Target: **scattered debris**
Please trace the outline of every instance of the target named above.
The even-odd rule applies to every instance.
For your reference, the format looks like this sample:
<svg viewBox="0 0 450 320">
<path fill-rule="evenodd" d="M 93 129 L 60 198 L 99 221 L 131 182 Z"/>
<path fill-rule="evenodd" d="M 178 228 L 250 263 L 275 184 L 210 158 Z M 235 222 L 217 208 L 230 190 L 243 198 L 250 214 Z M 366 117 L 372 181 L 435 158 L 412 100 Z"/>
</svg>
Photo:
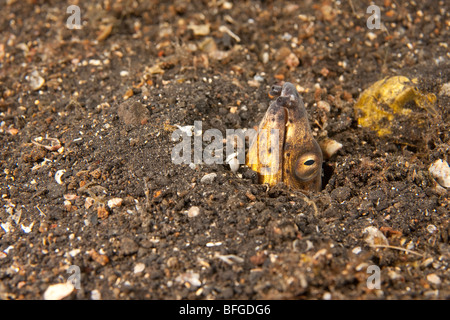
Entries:
<svg viewBox="0 0 450 320">
<path fill-rule="evenodd" d="M 219 27 L 219 31 L 222 32 L 226 33 L 237 42 L 239 43 L 241 40 L 239 36 L 238 36 L 234 33 L 227 27 L 223 25 Z"/>
<path fill-rule="evenodd" d="M 50 151 L 56 151 L 62 147 L 62 146 L 59 140 L 55 138 L 51 138 L 45 137 L 47 138 L 38 137 L 31 141 L 32 143 L 36 145 L 44 148 Z M 45 145 L 38 142 L 40 142 L 44 140 L 44 139 L 50 141 L 50 145 Z"/>
<path fill-rule="evenodd" d="M 238 256 L 232 254 L 226 255 L 216 254 L 216 256 L 215 257 L 230 265 L 232 265 L 236 263 L 243 263 L 244 261 L 244 259 Z"/>
</svg>

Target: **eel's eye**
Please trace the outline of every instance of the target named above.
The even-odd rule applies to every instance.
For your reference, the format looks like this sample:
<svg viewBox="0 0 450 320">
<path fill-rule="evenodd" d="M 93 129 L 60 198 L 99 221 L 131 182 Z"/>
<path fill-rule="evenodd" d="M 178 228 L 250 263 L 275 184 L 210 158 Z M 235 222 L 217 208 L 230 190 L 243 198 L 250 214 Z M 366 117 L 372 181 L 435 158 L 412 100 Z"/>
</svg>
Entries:
<svg viewBox="0 0 450 320">
<path fill-rule="evenodd" d="M 295 177 L 302 181 L 306 181 L 312 179 L 317 173 L 321 168 L 320 160 L 317 155 L 312 153 L 308 153 L 300 156 L 296 164 L 295 169 Z"/>
</svg>

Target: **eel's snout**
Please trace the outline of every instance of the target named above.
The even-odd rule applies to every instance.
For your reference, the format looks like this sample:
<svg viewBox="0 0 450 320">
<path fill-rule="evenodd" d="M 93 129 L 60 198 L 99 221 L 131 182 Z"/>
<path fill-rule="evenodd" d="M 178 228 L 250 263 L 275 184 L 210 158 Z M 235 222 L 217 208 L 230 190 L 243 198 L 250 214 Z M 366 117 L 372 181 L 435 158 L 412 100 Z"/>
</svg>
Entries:
<svg viewBox="0 0 450 320">
<path fill-rule="evenodd" d="M 272 92 L 274 92 L 278 93 L 277 104 L 283 107 L 294 107 L 298 105 L 300 100 L 300 97 L 295 87 L 292 83 L 287 82 L 282 86 L 284 87 L 278 86 L 276 86 L 272 87 Z"/>
<path fill-rule="evenodd" d="M 288 82 L 286 82 L 283 86 L 281 93 L 281 96 L 290 98 L 290 100 L 292 100 L 292 95 L 294 99 L 297 100 L 299 99 L 299 95 L 295 87 L 292 83 Z"/>
</svg>

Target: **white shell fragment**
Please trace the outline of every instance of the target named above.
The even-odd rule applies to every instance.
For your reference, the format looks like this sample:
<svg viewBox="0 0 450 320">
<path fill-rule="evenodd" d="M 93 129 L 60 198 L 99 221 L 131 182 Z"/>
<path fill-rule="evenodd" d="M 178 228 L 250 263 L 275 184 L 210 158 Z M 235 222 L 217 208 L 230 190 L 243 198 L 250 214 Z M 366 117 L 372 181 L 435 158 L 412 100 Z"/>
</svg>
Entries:
<svg viewBox="0 0 450 320">
<path fill-rule="evenodd" d="M 58 184 L 62 185 L 63 183 L 61 179 L 62 175 L 67 171 L 63 169 L 62 170 L 58 170 L 55 174 L 55 179 Z"/>
<path fill-rule="evenodd" d="M 0 226 L 6 233 L 9 233 L 11 229 L 12 226 L 11 225 L 10 221 L 5 222 L 7 223 L 1 223 Z"/>
<path fill-rule="evenodd" d="M 384 245 L 389 245 L 388 241 L 384 234 L 378 229 L 375 227 L 371 226 L 369 227 L 368 227 L 363 230 L 363 234 L 366 235 L 365 241 L 371 246 Z"/>
<path fill-rule="evenodd" d="M 435 179 L 441 186 L 446 188 L 450 188 L 450 167 L 447 161 L 441 159 L 436 161 L 429 167 L 429 171 L 431 174 Z"/>
<path fill-rule="evenodd" d="M 319 143 L 321 149 L 323 153 L 325 158 L 328 159 L 332 157 L 336 152 L 340 150 L 343 146 L 342 144 L 332 139 L 326 138 Z"/>
<path fill-rule="evenodd" d="M 44 84 L 45 83 L 45 79 L 41 76 L 37 70 L 34 70 L 28 78 L 30 87 L 33 91 L 39 90 Z"/>
<path fill-rule="evenodd" d="M 225 162 L 229 165 L 232 172 L 235 173 L 237 172 L 240 166 L 239 160 L 237 158 L 237 153 L 233 153 L 227 157 Z"/>
<path fill-rule="evenodd" d="M 141 262 L 137 263 L 134 267 L 134 271 L 133 269 L 134 274 L 140 273 L 144 271 L 146 266 L 145 265 L 144 263 Z"/>
<path fill-rule="evenodd" d="M 85 208 L 88 209 L 94 204 L 95 201 L 96 200 L 91 197 L 87 197 L 85 200 Z"/>
<path fill-rule="evenodd" d="M 180 131 L 184 133 L 188 136 L 192 136 L 192 133 L 194 129 L 194 126 L 190 125 L 184 126 L 175 125 Z"/>
<path fill-rule="evenodd" d="M 207 174 L 202 177 L 200 182 L 203 183 L 212 183 L 216 177 L 218 175 L 215 173 L 209 173 L 211 174 Z"/>
<path fill-rule="evenodd" d="M 123 199 L 121 198 L 115 198 L 108 200 L 107 205 L 107 206 L 112 209 L 116 207 L 120 207 L 122 205 Z"/>
<path fill-rule="evenodd" d="M 48 287 L 44 294 L 44 300 L 60 300 L 68 296 L 73 292 L 74 288 L 73 284 L 69 283 L 71 282 L 65 282 L 67 283 L 62 283 L 51 285 Z"/>
<path fill-rule="evenodd" d="M 26 226 L 22 224 L 21 227 L 21 228 L 25 234 L 26 232 L 27 234 L 31 232 L 34 225 L 34 222 L 33 222 L 28 226 Z"/>
<path fill-rule="evenodd" d="M 200 276 L 198 273 L 195 273 L 191 271 L 189 271 L 179 275 L 175 280 L 178 282 L 182 283 L 186 283 L 186 282 L 193 286 L 197 287 L 201 285 Z"/>
<path fill-rule="evenodd" d="M 228 163 L 230 167 L 230 170 L 234 173 L 236 173 L 238 170 L 240 166 L 239 161 L 237 158 L 232 158 L 234 159 L 231 159 Z"/>
</svg>

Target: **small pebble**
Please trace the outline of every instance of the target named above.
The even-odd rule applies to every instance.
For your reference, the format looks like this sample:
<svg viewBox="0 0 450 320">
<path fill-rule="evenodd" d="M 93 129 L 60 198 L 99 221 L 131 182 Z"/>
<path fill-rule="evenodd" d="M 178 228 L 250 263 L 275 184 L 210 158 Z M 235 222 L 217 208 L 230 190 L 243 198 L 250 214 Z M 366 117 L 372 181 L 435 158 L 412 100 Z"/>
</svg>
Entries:
<svg viewBox="0 0 450 320">
<path fill-rule="evenodd" d="M 389 244 L 387 239 L 382 232 L 375 227 L 371 226 L 364 229 L 363 234 L 367 234 L 365 240 L 368 244 L 372 246 L 381 245 L 387 245 Z"/>
<path fill-rule="evenodd" d="M 264 64 L 267 64 L 269 61 L 269 54 L 268 52 L 264 52 L 262 56 L 262 60 Z"/>
<path fill-rule="evenodd" d="M 101 292 L 100 294 L 99 290 L 95 289 L 91 291 L 91 299 L 94 300 L 101 300 Z"/>
<path fill-rule="evenodd" d="M 215 173 L 209 173 L 211 174 L 206 174 L 206 175 L 202 177 L 200 182 L 203 183 L 212 183 L 215 179 L 217 176 L 217 174 Z"/>
<path fill-rule="evenodd" d="M 95 59 L 90 59 L 88 63 L 91 65 L 95 66 L 99 66 L 103 64 L 102 63 L 101 60 Z"/>
<path fill-rule="evenodd" d="M 427 231 L 431 234 L 435 233 L 437 231 L 437 227 L 435 225 L 431 224 L 426 227 Z"/>
<path fill-rule="evenodd" d="M 51 285 L 48 287 L 43 296 L 44 300 L 60 300 L 68 296 L 73 292 L 74 288 L 73 284 L 69 282 L 65 283 L 62 283 Z"/>
<path fill-rule="evenodd" d="M 437 285 L 441 284 L 441 279 L 435 274 L 431 274 L 427 275 L 427 280 L 431 283 Z"/>
<path fill-rule="evenodd" d="M 254 76 L 254 80 L 258 81 L 259 82 L 263 82 L 264 80 L 265 79 L 261 76 L 257 74 L 257 75 Z"/>
<path fill-rule="evenodd" d="M 331 108 L 330 104 L 327 102 L 322 100 L 318 102 L 317 105 L 318 108 L 325 111 L 326 112 L 330 112 Z"/>
<path fill-rule="evenodd" d="M 200 213 L 200 208 L 197 206 L 192 206 L 188 211 L 188 217 L 191 218 L 198 216 Z"/>
<path fill-rule="evenodd" d="M 444 95 L 449 96 L 450 96 L 450 82 L 443 84 L 439 93 L 440 96 Z"/>
<path fill-rule="evenodd" d="M 39 72 L 35 70 L 36 71 L 33 71 L 29 77 L 29 81 L 30 87 L 33 91 L 39 90 L 44 84 L 45 83 L 45 79 L 40 76 Z"/>
<path fill-rule="evenodd" d="M 115 198 L 108 200 L 107 205 L 108 207 L 112 209 L 112 208 L 119 207 L 122 205 L 123 199 L 119 198 Z"/>
<path fill-rule="evenodd" d="M 145 270 L 145 264 L 143 263 L 137 263 L 134 267 L 134 274 L 140 273 Z"/>
<path fill-rule="evenodd" d="M 441 159 L 436 161 L 429 167 L 429 171 L 431 174 L 441 186 L 446 188 L 450 188 L 450 167 L 447 161 Z"/>
<path fill-rule="evenodd" d="M 376 39 L 377 37 L 377 35 L 376 34 L 372 32 L 368 32 L 366 35 L 369 40 L 372 41 Z"/>
</svg>

